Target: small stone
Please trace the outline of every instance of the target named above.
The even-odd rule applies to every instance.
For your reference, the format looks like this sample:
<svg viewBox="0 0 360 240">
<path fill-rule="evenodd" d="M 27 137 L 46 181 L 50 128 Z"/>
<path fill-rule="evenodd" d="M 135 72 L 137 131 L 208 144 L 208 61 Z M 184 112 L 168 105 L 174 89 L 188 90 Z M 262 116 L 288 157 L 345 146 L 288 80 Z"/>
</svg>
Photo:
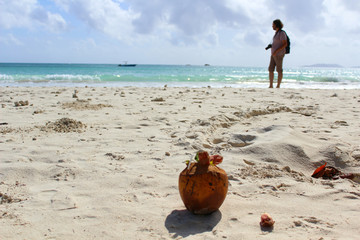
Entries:
<svg viewBox="0 0 360 240">
<path fill-rule="evenodd" d="M 154 99 L 150 101 L 154 102 L 164 102 L 165 100 L 161 97 L 157 98 Z"/>
<path fill-rule="evenodd" d="M 298 227 L 302 225 L 302 222 L 300 221 L 294 221 L 295 226 Z"/>
<path fill-rule="evenodd" d="M 289 166 L 285 166 L 284 168 L 283 166 L 283 171 L 286 171 L 290 173 L 291 171 L 290 167 Z"/>
<path fill-rule="evenodd" d="M 345 121 L 335 121 L 335 124 L 341 126 L 349 126 L 347 122 Z"/>
</svg>

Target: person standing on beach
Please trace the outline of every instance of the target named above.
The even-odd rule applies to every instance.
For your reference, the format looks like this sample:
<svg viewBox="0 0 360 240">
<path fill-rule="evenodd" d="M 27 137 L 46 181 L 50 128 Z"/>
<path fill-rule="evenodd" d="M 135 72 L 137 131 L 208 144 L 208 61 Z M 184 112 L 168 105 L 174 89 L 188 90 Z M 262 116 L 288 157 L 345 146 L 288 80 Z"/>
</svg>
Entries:
<svg viewBox="0 0 360 240">
<path fill-rule="evenodd" d="M 283 68 L 282 70 L 284 55 L 285 57 L 285 49 L 287 45 L 287 38 L 286 34 L 283 30 L 282 32 L 283 24 L 279 19 L 277 19 L 273 21 L 272 27 L 275 32 L 275 35 L 274 35 L 272 44 L 267 47 L 266 49 L 267 49 L 271 47 L 271 55 L 269 67 L 268 69 L 269 73 L 269 78 L 270 84 L 269 88 L 273 88 L 274 73 L 275 67 L 278 74 L 277 88 L 280 88 L 280 86 L 283 76 Z"/>
</svg>

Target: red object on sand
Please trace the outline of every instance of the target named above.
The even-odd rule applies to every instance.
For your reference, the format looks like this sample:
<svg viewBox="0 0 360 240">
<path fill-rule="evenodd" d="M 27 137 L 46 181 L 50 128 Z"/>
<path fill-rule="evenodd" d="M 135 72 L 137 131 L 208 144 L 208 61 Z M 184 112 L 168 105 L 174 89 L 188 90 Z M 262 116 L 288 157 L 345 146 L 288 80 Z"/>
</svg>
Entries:
<svg viewBox="0 0 360 240">
<path fill-rule="evenodd" d="M 261 227 L 271 227 L 273 226 L 275 222 L 272 218 L 268 213 L 265 213 L 261 215 L 261 219 L 260 223 Z"/>
<path fill-rule="evenodd" d="M 318 178 L 322 177 L 324 174 L 326 165 L 327 165 L 326 161 L 325 164 L 317 168 L 314 172 L 311 177 Z"/>
</svg>

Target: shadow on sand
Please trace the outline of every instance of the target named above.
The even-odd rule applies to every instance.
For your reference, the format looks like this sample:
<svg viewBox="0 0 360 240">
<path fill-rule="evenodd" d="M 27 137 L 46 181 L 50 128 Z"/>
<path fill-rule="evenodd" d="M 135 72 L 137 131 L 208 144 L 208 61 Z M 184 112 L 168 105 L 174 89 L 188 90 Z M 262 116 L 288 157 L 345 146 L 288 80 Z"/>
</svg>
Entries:
<svg viewBox="0 0 360 240">
<path fill-rule="evenodd" d="M 184 209 L 185 210 L 175 210 L 170 213 L 167 217 L 165 221 L 165 227 L 168 229 L 169 233 L 174 233 L 173 238 L 177 238 L 178 236 L 185 237 L 191 235 L 195 235 L 200 233 L 212 231 L 215 226 L 221 221 L 222 215 L 220 211 L 218 210 L 209 215 L 195 215 Z"/>
<path fill-rule="evenodd" d="M 266 232 L 271 233 L 273 230 L 274 229 L 273 226 L 269 227 L 264 227 L 260 226 L 261 230 L 264 232 Z"/>
</svg>

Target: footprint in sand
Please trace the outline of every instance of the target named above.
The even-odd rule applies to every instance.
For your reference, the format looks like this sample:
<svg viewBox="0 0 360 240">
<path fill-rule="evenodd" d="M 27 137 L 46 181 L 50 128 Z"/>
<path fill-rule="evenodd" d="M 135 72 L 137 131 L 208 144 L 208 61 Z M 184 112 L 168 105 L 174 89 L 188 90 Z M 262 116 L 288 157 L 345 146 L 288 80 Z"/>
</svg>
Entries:
<svg viewBox="0 0 360 240">
<path fill-rule="evenodd" d="M 72 198 L 65 194 L 55 189 L 50 189 L 48 190 L 44 190 L 38 193 L 37 195 L 38 201 L 39 199 L 38 204 L 42 206 L 46 203 L 50 203 L 52 209 L 59 211 L 68 210 L 77 208 L 77 204 L 76 203 Z"/>
<path fill-rule="evenodd" d="M 255 143 L 252 141 L 256 139 L 256 136 L 251 135 L 235 134 L 234 134 L 229 137 L 223 138 L 214 138 L 210 141 L 214 144 L 228 144 L 232 146 L 233 147 L 244 147 Z"/>
<path fill-rule="evenodd" d="M 65 210 L 69 210 L 77 208 L 76 202 L 70 197 L 69 196 L 64 194 L 65 193 L 58 192 L 54 194 L 50 201 L 51 203 L 51 207 L 55 210 L 61 211 Z"/>
<path fill-rule="evenodd" d="M 257 139 L 256 138 L 256 136 L 251 135 L 235 134 L 231 136 L 228 142 L 231 146 L 236 147 L 244 147 L 253 144 L 253 140 Z"/>
<path fill-rule="evenodd" d="M 335 225 L 328 222 L 325 222 L 315 217 L 311 217 L 299 216 L 300 219 L 296 220 L 293 222 L 295 227 L 302 227 L 308 229 L 312 229 L 317 228 L 315 229 L 324 228 L 333 228 L 334 226 Z"/>
</svg>

